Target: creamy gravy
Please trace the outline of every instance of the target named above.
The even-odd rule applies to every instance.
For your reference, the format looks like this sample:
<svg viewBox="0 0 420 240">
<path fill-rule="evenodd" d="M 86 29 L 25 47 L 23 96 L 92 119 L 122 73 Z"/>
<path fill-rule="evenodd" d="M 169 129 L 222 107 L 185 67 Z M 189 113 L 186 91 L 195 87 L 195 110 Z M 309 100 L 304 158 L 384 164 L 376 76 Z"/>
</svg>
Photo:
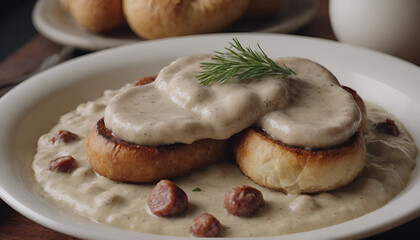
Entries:
<svg viewBox="0 0 420 240">
<path fill-rule="evenodd" d="M 211 55 L 205 54 L 180 58 L 161 70 L 156 79 L 152 84 L 130 88 L 114 97 L 106 108 L 104 118 L 106 126 L 118 137 L 127 141 L 143 145 L 156 145 L 178 143 L 191 143 L 197 140 L 206 138 L 217 139 L 226 139 L 255 123 L 266 131 L 271 136 L 289 145 L 311 148 L 329 147 L 341 144 L 347 140 L 357 131 L 361 118 L 359 108 L 350 94 L 343 90 L 334 76 L 327 70 L 318 64 L 308 60 L 299 58 L 284 58 L 276 60 L 279 65 L 285 64 L 298 74 L 283 79 L 264 77 L 257 81 L 251 81 L 241 84 L 233 83 L 217 84 L 207 87 L 200 84 L 196 77 L 200 70 L 200 62 L 211 62 Z"/>
<path fill-rule="evenodd" d="M 104 97 L 92 102 L 82 104 L 75 110 L 62 116 L 57 125 L 39 139 L 37 152 L 33 164 L 36 179 L 50 198 L 71 209 L 76 213 L 99 222 L 127 229 L 148 233 L 181 236 L 189 236 L 189 227 L 195 217 L 204 212 L 212 213 L 224 225 L 223 236 L 228 237 L 263 236 L 277 235 L 310 230 L 336 224 L 365 214 L 382 206 L 400 191 L 406 185 L 411 171 L 415 166 L 415 158 L 417 154 L 417 148 L 401 124 L 397 123 L 402 133 L 397 137 L 377 133 L 374 129 L 373 124 L 391 116 L 375 105 L 368 104 L 368 126 L 364 134 L 368 151 L 366 167 L 353 183 L 336 191 L 310 195 L 290 195 L 258 186 L 242 174 L 233 162 L 220 162 L 213 164 L 202 170 L 174 181 L 188 194 L 190 205 L 187 212 L 176 218 L 160 218 L 149 214 L 147 208 L 147 200 L 150 192 L 154 186 L 146 184 L 128 184 L 115 182 L 107 178 L 96 175 L 85 158 L 85 142 L 87 135 L 98 119 L 102 117 L 107 104 L 118 91 L 106 91 Z M 257 215 L 249 218 L 242 218 L 229 215 L 223 207 L 224 194 L 231 188 L 245 184 L 260 189 L 266 201 L 266 206 L 258 211 Z M 75 157 L 78 166 L 71 174 L 59 173 L 48 171 L 49 161 L 55 157 L 69 154 Z M 51 138 L 60 128 L 72 131 L 81 137 L 80 141 L 67 144 L 57 143 L 52 145 Z M 201 191 L 191 191 L 199 186 Z M 132 86 L 124 86 L 122 92 Z"/>
</svg>

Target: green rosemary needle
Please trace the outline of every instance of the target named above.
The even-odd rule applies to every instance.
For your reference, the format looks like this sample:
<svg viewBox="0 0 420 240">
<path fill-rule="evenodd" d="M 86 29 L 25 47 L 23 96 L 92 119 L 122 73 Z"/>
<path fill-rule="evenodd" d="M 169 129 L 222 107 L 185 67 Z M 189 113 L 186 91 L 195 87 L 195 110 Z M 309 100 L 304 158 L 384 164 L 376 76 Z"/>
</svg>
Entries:
<svg viewBox="0 0 420 240">
<path fill-rule="evenodd" d="M 283 78 L 291 74 L 297 74 L 285 65 L 281 66 L 268 57 L 262 49 L 259 44 L 257 44 L 259 51 L 252 50 L 250 47 L 244 48 L 240 43 L 237 38 L 233 38 L 233 43 L 230 41 L 230 47 L 224 47 L 228 52 L 222 52 L 216 51 L 214 56 L 212 58 L 212 62 L 203 62 L 200 66 L 202 70 L 197 77 L 203 85 L 208 86 L 215 82 L 221 84 L 235 77 L 239 80 L 250 79 L 258 79 L 265 75 L 271 75 L 279 78 Z"/>
</svg>

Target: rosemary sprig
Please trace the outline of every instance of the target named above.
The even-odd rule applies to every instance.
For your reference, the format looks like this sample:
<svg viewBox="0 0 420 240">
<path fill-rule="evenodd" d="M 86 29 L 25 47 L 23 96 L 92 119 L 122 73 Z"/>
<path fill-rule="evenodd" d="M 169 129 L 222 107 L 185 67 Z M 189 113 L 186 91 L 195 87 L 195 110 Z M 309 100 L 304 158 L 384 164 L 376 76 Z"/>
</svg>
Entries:
<svg viewBox="0 0 420 240">
<path fill-rule="evenodd" d="M 223 52 L 215 51 L 215 54 L 212 58 L 212 62 L 203 62 L 200 66 L 202 70 L 197 77 L 203 85 L 209 86 L 215 82 L 221 84 L 235 77 L 239 80 L 250 79 L 258 79 L 265 75 L 271 75 L 279 78 L 283 78 L 291 74 L 297 74 L 285 65 L 281 66 L 268 57 L 262 49 L 259 44 L 257 44 L 259 51 L 252 50 L 249 46 L 245 48 L 241 45 L 237 38 L 233 38 L 233 43 L 230 41 L 230 47 L 224 47 L 228 52 Z"/>
</svg>

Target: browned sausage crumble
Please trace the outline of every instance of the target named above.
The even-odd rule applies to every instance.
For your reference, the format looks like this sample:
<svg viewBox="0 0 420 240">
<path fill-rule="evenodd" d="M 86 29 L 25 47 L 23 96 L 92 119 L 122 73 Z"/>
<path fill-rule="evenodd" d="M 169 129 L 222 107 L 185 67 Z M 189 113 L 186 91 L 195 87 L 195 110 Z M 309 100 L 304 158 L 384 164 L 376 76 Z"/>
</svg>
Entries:
<svg viewBox="0 0 420 240">
<path fill-rule="evenodd" d="M 222 230 L 222 226 L 218 220 L 212 215 L 207 213 L 203 213 L 203 214 L 196 218 L 194 220 L 191 226 L 190 227 L 190 232 L 192 236 L 197 237 L 220 237 L 221 235 Z"/>
<path fill-rule="evenodd" d="M 52 137 L 51 141 L 53 144 L 57 142 L 57 143 L 60 142 L 68 143 L 74 141 L 78 139 L 78 135 L 75 134 L 69 131 L 65 130 L 60 130 Z"/>
<path fill-rule="evenodd" d="M 49 171 L 64 172 L 69 172 L 73 170 L 76 166 L 76 162 L 74 158 L 70 155 L 65 155 L 67 156 L 62 156 L 54 159 L 50 161 Z"/>
<path fill-rule="evenodd" d="M 224 205 L 227 211 L 231 214 L 237 216 L 241 216 L 245 217 L 253 215 L 257 210 L 265 205 L 262 193 L 258 190 L 249 186 L 245 185 L 233 188 L 227 192 L 225 196 Z"/>
<path fill-rule="evenodd" d="M 398 127 L 395 123 L 395 121 L 387 118 L 385 121 L 377 123 L 375 129 L 379 132 L 394 136 L 398 136 L 399 135 L 399 131 Z"/>
<path fill-rule="evenodd" d="M 148 205 L 152 213 L 158 216 L 173 216 L 178 215 L 184 212 L 188 207 L 188 198 L 185 192 L 174 183 L 168 180 L 162 180 L 157 183 L 155 187 L 152 191 L 149 197 Z"/>
<path fill-rule="evenodd" d="M 148 84 L 154 81 L 155 81 L 155 80 L 157 76 L 157 75 L 154 76 L 146 77 L 139 79 L 136 83 L 132 84 L 135 86 L 139 86 Z"/>
</svg>

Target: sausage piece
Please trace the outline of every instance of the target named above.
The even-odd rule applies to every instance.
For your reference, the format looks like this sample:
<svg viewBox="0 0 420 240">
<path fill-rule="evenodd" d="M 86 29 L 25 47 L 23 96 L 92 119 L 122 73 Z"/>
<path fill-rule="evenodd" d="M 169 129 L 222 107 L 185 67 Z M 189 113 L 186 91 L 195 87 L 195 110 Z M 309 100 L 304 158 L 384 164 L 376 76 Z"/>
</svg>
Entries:
<svg viewBox="0 0 420 240">
<path fill-rule="evenodd" d="M 254 214 L 257 210 L 265 205 L 262 193 L 258 190 L 249 186 L 244 185 L 237 187 L 233 188 L 226 193 L 224 201 L 224 205 L 227 211 L 231 214 L 237 216 L 250 216 Z"/>
<path fill-rule="evenodd" d="M 150 194 L 148 204 L 150 209 L 152 213 L 158 216 L 171 216 L 178 215 L 184 212 L 188 207 L 188 198 L 185 192 L 174 183 L 168 180 L 162 180 L 157 183 L 155 187 Z"/>
<path fill-rule="evenodd" d="M 387 118 L 385 121 L 377 123 L 375 129 L 380 132 L 383 133 L 394 136 L 398 136 L 399 135 L 399 131 L 398 127 L 395 123 L 395 121 Z"/>
<path fill-rule="evenodd" d="M 222 228 L 222 227 L 219 221 L 212 215 L 207 213 L 203 213 L 203 214 L 196 218 L 194 220 L 191 226 L 190 227 L 190 232 L 192 236 L 197 237 L 217 237 L 221 236 Z"/>
<path fill-rule="evenodd" d="M 155 80 L 157 76 L 156 74 L 155 76 L 145 77 L 141 79 L 139 79 L 135 84 L 134 82 L 134 86 L 139 86 L 148 84 L 154 81 L 155 81 Z"/>
<path fill-rule="evenodd" d="M 54 159 L 50 161 L 49 171 L 64 172 L 69 172 L 73 170 L 76 166 L 76 164 L 75 159 L 70 155 L 66 155 L 68 156 L 62 156 Z"/>
<path fill-rule="evenodd" d="M 61 142 L 68 143 L 74 141 L 78 139 L 78 135 L 75 134 L 69 131 L 65 130 L 59 130 L 53 137 L 51 140 L 53 144 L 56 142 Z"/>
</svg>

